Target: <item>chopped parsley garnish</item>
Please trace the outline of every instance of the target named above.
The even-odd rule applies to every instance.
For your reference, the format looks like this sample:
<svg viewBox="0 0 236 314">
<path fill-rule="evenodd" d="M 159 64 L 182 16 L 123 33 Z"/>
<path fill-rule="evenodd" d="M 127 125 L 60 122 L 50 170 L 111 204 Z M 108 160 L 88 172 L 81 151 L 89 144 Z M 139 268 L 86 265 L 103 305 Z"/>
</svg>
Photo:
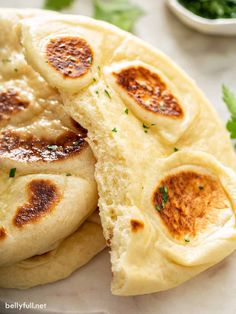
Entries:
<svg viewBox="0 0 236 314">
<path fill-rule="evenodd" d="M 185 242 L 190 242 L 190 241 L 189 237 L 185 236 L 184 239 Z"/>
<path fill-rule="evenodd" d="M 129 110 L 127 107 L 124 112 L 126 112 L 124 113 L 128 115 L 129 111 Z"/>
<path fill-rule="evenodd" d="M 143 123 L 142 127 L 143 127 L 145 133 L 148 133 L 148 131 L 151 127 L 157 125 L 153 123 L 151 124 L 149 125 L 151 126 L 147 126 L 147 125 Z"/>
<path fill-rule="evenodd" d="M 127 31 L 132 31 L 133 28 L 136 21 L 140 17 L 145 13 L 138 5 L 132 3 L 128 0 L 93 0 L 94 12 L 93 18 L 103 20 L 115 25 Z"/>
<path fill-rule="evenodd" d="M 11 178 L 15 177 L 16 169 L 17 168 L 11 168 L 9 172 L 9 177 Z"/>
<path fill-rule="evenodd" d="M 168 186 L 163 186 L 159 188 L 159 191 L 162 197 L 161 204 L 156 204 L 155 207 L 157 211 L 161 211 L 165 206 L 168 201 L 169 198 L 168 193 Z"/>
<path fill-rule="evenodd" d="M 147 133 L 149 128 L 150 128 L 150 127 L 144 124 L 143 123 L 143 128 L 145 133 Z"/>
<path fill-rule="evenodd" d="M 99 91 L 97 90 L 94 92 L 98 95 L 99 95 Z"/>
<path fill-rule="evenodd" d="M 83 139 L 82 138 L 78 140 L 73 142 L 73 145 L 78 146 L 79 146 L 83 143 Z"/>
<path fill-rule="evenodd" d="M 106 88 L 104 91 L 107 97 L 111 99 L 111 95 L 110 94 L 107 90 Z"/>
<path fill-rule="evenodd" d="M 18 72 L 18 69 L 16 68 L 13 69 L 15 70 L 13 71 Z"/>
<path fill-rule="evenodd" d="M 157 204 L 155 207 L 157 211 L 161 211 L 162 208 L 161 205 Z"/>
<path fill-rule="evenodd" d="M 178 2 L 193 13 L 202 17 L 210 19 L 225 18 L 235 18 L 236 16 L 236 1 L 234 0 L 178 0 Z"/>
<path fill-rule="evenodd" d="M 96 82 L 97 81 L 96 78 L 93 78 L 93 82 Z"/>
<path fill-rule="evenodd" d="M 76 58 L 75 58 L 72 56 L 68 56 L 67 59 L 73 62 L 76 62 Z"/>
<path fill-rule="evenodd" d="M 159 190 L 162 195 L 162 203 L 164 203 L 164 206 L 168 201 L 168 186 L 163 186 L 162 188 L 161 186 Z"/>
<path fill-rule="evenodd" d="M 198 186 L 199 190 L 203 190 L 204 188 L 204 186 L 202 185 L 200 185 Z"/>
<path fill-rule="evenodd" d="M 117 133 L 117 128 L 113 128 L 112 131 L 112 132 Z"/>
<path fill-rule="evenodd" d="M 6 59 L 2 59 L 2 63 L 7 63 L 11 62 L 11 59 L 5 58 Z"/>
<path fill-rule="evenodd" d="M 87 60 L 89 64 L 92 64 L 93 59 L 92 56 L 89 56 Z"/>
<path fill-rule="evenodd" d="M 236 139 L 236 97 L 234 93 L 228 88 L 224 85 L 222 87 L 223 95 L 223 99 L 231 115 L 231 119 L 229 120 L 228 121 L 226 125 L 227 130 L 230 132 L 231 139 Z"/>
<path fill-rule="evenodd" d="M 48 144 L 47 149 L 50 150 L 54 151 L 58 149 L 58 146 L 56 145 L 49 145 Z"/>
<path fill-rule="evenodd" d="M 71 173 L 67 173 L 66 176 L 72 176 L 72 174 Z"/>
<path fill-rule="evenodd" d="M 179 149 L 175 147 L 174 148 L 174 152 L 180 151 L 179 150 Z"/>
<path fill-rule="evenodd" d="M 59 11 L 70 6 L 71 5 L 72 5 L 75 0 L 45 0 L 44 3 L 43 8 L 45 9 Z"/>
</svg>

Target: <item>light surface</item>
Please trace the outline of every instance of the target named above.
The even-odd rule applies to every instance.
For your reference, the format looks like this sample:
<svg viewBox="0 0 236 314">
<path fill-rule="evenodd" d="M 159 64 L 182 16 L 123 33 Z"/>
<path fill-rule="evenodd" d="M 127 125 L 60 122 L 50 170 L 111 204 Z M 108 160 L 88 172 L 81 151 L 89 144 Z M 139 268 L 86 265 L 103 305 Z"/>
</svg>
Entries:
<svg viewBox="0 0 236 314">
<path fill-rule="evenodd" d="M 53 311 L 58 314 L 63 313 L 71 313 L 82 314 L 86 313 L 135 314 L 200 314 L 221 314 L 225 312 L 232 314 L 236 314 L 236 304 L 235 300 L 236 290 L 236 253 L 214 267 L 175 289 L 165 292 L 143 296 L 133 297 L 116 297 L 111 295 L 110 290 L 111 276 L 108 251 L 106 251 L 97 256 L 94 260 L 67 279 L 60 282 L 24 291 L 12 290 L 0 290 L 0 299 L 12 302 L 24 302 L 47 303 L 48 312 Z M 144 39 L 167 54 L 185 70 L 198 84 L 213 104 L 225 123 L 229 115 L 221 99 L 221 88 L 222 82 L 236 91 L 236 56 L 235 51 L 236 47 L 235 38 L 213 37 L 200 34 L 187 28 L 172 15 L 166 7 L 163 0 L 135 0 L 145 9 L 147 14 L 136 24 L 135 34 Z M 26 1 L 22 0 L 0 0 L 0 7 L 40 7 L 41 1 L 37 0 Z M 72 10 L 65 11 L 81 14 L 91 14 L 90 0 L 78 0 Z M 0 313 L 11 313 L 9 310 L 5 310 L 0 306 Z M 34 313 L 32 311 L 26 312 L 22 311 L 18 313 Z"/>
</svg>

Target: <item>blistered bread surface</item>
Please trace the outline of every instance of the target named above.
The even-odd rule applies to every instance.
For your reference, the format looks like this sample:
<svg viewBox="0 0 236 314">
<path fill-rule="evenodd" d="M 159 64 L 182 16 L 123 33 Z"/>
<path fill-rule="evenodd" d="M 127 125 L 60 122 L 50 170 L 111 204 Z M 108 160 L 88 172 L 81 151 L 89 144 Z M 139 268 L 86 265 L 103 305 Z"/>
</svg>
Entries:
<svg viewBox="0 0 236 314">
<path fill-rule="evenodd" d="M 27 61 L 46 79 L 50 86 L 56 87 L 59 91 L 66 110 L 70 116 L 88 130 L 88 140 L 97 159 L 95 175 L 99 191 L 99 205 L 105 237 L 111 249 L 111 257 L 113 277 L 112 288 L 113 293 L 119 295 L 131 295 L 154 292 L 171 288 L 183 282 L 223 259 L 236 248 L 235 210 L 236 192 L 236 159 L 228 136 L 215 111 L 192 80 L 170 60 L 165 55 L 131 35 L 105 23 L 78 16 L 59 16 L 52 18 L 24 20 L 21 24 L 21 36 Z M 58 43 L 64 45 L 63 53 L 58 55 Z M 50 29 L 46 26 L 50 23 Z"/>
</svg>

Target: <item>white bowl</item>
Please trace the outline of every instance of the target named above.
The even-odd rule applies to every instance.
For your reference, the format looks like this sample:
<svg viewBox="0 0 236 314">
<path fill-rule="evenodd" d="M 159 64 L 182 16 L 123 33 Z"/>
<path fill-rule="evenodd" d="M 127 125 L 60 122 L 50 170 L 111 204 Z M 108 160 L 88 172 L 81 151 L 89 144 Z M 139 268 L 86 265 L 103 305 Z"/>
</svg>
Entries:
<svg viewBox="0 0 236 314">
<path fill-rule="evenodd" d="M 200 32 L 216 35 L 222 35 L 231 36 L 236 35 L 236 18 L 218 19 L 209 19 L 201 17 L 197 15 L 196 15 L 187 9 L 176 0 L 166 0 L 168 5 L 171 10 L 183 23 L 192 28 Z"/>
</svg>

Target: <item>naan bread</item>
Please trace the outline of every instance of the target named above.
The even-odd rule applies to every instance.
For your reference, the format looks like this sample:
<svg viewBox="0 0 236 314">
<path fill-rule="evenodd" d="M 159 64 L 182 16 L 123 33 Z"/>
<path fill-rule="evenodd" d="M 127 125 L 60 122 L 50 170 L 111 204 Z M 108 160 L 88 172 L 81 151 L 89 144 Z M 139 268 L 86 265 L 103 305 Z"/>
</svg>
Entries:
<svg viewBox="0 0 236 314">
<path fill-rule="evenodd" d="M 36 18 L 23 21 L 21 25 L 22 42 L 28 62 L 46 79 L 51 86 L 58 88 L 67 112 L 87 129 L 90 144 L 97 158 L 96 175 L 100 197 L 99 206 L 106 239 L 111 248 L 111 257 L 113 277 L 112 292 L 118 295 L 131 295 L 147 293 L 168 289 L 181 283 L 218 262 L 231 253 L 236 247 L 235 209 L 236 201 L 236 160 L 228 136 L 215 111 L 191 79 L 163 54 L 135 37 L 107 24 L 83 17 L 62 15 L 57 17 Z"/>
<path fill-rule="evenodd" d="M 35 256 L 10 266 L 0 268 L 0 287 L 7 288 L 13 288 L 24 289 L 52 282 L 66 278 L 77 269 L 90 261 L 93 256 L 105 248 L 105 240 L 102 231 L 98 214 L 92 214 L 78 230 L 61 242 L 57 248 L 42 255 Z"/>
<path fill-rule="evenodd" d="M 88 247 L 77 253 L 73 262 L 65 267 L 61 266 L 60 273 L 54 273 L 47 279 L 33 276 L 32 283 L 37 282 L 50 281 L 61 278 L 85 262 L 104 247 L 101 228 L 87 223 L 80 231 L 79 227 L 97 207 L 97 189 L 94 177 L 94 168 L 95 160 L 92 152 L 86 140 L 87 132 L 66 114 L 62 106 L 61 99 L 57 91 L 51 88 L 25 61 L 21 45 L 16 30 L 16 25 L 22 18 L 37 15 L 42 11 L 28 11 L 0 10 L 0 17 L 0 150 L 0 161 L 1 165 L 0 182 L 0 266 L 12 265 L 15 274 L 19 269 L 15 263 L 52 250 L 62 243 L 58 252 L 60 258 L 66 259 L 65 248 L 75 245 Z M 89 235 L 94 230 L 95 240 Z M 4 278 L 10 278 L 11 274 L 6 273 Z M 88 232 L 88 240 L 83 239 Z M 79 244 L 73 244 L 76 238 Z"/>
</svg>

